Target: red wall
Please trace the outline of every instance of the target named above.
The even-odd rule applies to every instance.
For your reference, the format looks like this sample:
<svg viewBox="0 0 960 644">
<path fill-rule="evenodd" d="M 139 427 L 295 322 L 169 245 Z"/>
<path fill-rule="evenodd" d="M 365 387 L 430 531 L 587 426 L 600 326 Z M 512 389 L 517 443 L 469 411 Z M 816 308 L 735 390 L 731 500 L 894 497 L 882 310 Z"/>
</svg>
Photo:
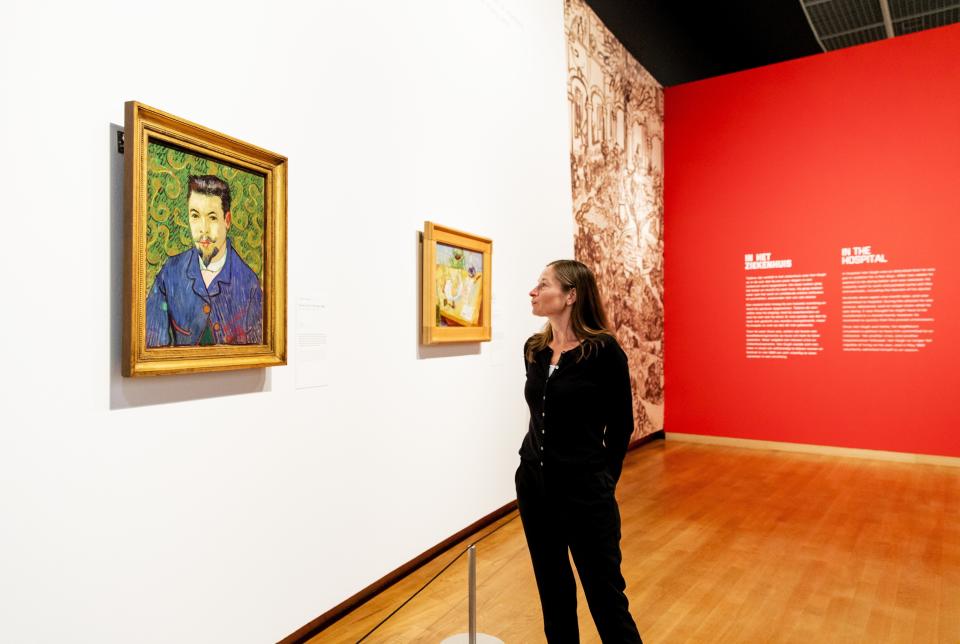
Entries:
<svg viewBox="0 0 960 644">
<path fill-rule="evenodd" d="M 960 301 L 960 24 L 667 89 L 665 90 L 665 431 L 960 457 Z M 840 271 L 880 268 L 840 266 L 840 247 L 870 245 L 889 260 L 882 268 L 935 267 L 932 343 L 915 353 L 855 353 L 841 351 Z M 822 325 L 822 353 L 776 360 L 746 358 L 745 277 L 783 273 L 824 272 L 827 322 Z M 792 269 L 744 271 L 744 254 L 760 252 L 794 260 Z"/>
</svg>

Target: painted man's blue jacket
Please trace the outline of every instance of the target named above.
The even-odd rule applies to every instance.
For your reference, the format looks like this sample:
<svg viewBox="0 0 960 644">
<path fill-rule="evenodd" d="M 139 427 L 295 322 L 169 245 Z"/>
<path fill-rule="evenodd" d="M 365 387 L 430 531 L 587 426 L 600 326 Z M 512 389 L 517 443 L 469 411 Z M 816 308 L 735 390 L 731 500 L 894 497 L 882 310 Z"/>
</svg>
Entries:
<svg viewBox="0 0 960 644">
<path fill-rule="evenodd" d="M 262 290 L 257 276 L 235 251 L 228 238 L 226 248 L 227 258 L 223 267 L 210 284 L 206 286 L 201 275 L 198 250 L 194 248 L 167 259 L 154 281 L 146 300 L 146 347 L 203 345 L 214 344 L 262 344 Z"/>
</svg>

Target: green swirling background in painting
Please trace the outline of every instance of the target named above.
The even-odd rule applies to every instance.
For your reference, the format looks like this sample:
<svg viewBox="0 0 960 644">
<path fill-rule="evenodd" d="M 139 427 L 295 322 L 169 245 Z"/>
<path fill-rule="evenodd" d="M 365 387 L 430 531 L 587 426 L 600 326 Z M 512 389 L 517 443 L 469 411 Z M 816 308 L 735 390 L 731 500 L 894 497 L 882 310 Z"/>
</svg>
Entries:
<svg viewBox="0 0 960 644">
<path fill-rule="evenodd" d="M 232 204 L 232 221 L 228 235 L 234 248 L 263 283 L 264 177 L 168 145 L 152 142 L 148 144 L 147 159 L 146 284 L 148 293 L 156 275 L 167 259 L 193 247 L 186 207 L 189 175 L 214 175 L 226 181 L 230 187 Z"/>
</svg>

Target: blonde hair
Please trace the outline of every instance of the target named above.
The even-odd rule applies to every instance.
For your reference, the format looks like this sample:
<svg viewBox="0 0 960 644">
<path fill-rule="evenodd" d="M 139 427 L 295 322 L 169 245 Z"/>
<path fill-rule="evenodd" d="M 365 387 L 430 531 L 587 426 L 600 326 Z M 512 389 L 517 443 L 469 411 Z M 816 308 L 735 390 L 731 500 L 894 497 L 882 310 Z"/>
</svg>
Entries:
<svg viewBox="0 0 960 644">
<path fill-rule="evenodd" d="M 613 336 L 599 292 L 594 274 L 585 264 L 575 260 L 557 260 L 548 264 L 565 293 L 576 288 L 576 297 L 572 307 L 570 319 L 574 334 L 581 341 L 578 361 L 590 355 L 593 349 L 603 345 L 606 337 Z M 553 339 L 552 328 L 549 321 L 541 331 L 530 338 L 525 346 L 525 357 L 528 362 L 533 362 L 535 354 L 548 346 Z"/>
</svg>

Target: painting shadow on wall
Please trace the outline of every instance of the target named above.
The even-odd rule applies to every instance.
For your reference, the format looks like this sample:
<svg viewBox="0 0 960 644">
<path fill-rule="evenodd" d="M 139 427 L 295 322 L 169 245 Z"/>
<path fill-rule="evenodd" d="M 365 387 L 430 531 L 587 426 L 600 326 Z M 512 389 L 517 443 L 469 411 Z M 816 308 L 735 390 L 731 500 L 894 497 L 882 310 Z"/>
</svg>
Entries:
<svg viewBox="0 0 960 644">
<path fill-rule="evenodd" d="M 118 152 L 118 133 L 123 131 L 123 126 L 109 123 L 110 193 L 110 271 L 109 280 L 110 306 L 109 343 L 110 349 L 109 372 L 109 409 L 114 410 L 269 391 L 271 387 L 270 377 L 265 368 L 245 370 L 156 377 L 124 378 L 121 374 L 121 342 L 123 319 L 124 217 L 123 189 L 124 171 L 123 153 Z"/>
<path fill-rule="evenodd" d="M 433 345 L 423 345 L 421 340 L 423 336 L 422 327 L 422 284 L 423 274 L 422 265 L 423 243 L 423 231 L 415 231 L 414 238 L 414 261 L 417 268 L 415 275 L 415 287 L 418 294 L 417 307 L 418 314 L 415 316 L 414 339 L 417 350 L 417 359 L 430 359 L 469 355 L 477 355 L 481 353 L 480 342 L 470 342 Z"/>
</svg>

